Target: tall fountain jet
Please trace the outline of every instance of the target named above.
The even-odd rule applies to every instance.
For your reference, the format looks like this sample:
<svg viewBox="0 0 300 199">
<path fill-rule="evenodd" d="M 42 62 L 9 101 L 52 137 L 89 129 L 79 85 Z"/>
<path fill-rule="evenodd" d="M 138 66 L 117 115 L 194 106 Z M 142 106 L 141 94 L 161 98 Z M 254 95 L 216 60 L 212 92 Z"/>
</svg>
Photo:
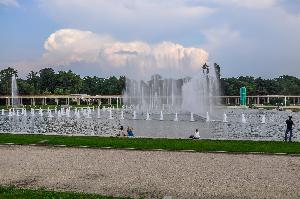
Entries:
<svg viewBox="0 0 300 199">
<path fill-rule="evenodd" d="M 194 77 L 192 77 L 187 83 L 183 84 L 182 93 L 183 98 L 182 103 L 182 109 L 199 115 L 205 117 L 209 111 L 211 117 L 214 117 L 214 107 L 219 104 L 217 96 L 219 96 L 220 91 L 219 90 L 219 76 L 216 68 L 217 64 L 214 65 L 214 67 L 211 67 L 205 63 L 202 67 L 202 72 Z"/>
<path fill-rule="evenodd" d="M 150 117 L 150 115 L 148 111 L 147 110 L 146 116 L 146 120 L 151 120 Z"/>
<path fill-rule="evenodd" d="M 160 111 L 163 109 L 176 109 L 180 108 L 181 104 L 181 94 L 182 80 L 168 79 L 164 79 L 159 75 L 153 75 L 150 81 L 139 81 L 127 79 L 126 82 L 126 89 L 124 93 L 124 98 L 125 96 L 124 103 L 129 106 L 133 105 L 140 108 L 143 112 L 157 110 L 155 111 Z"/>
<path fill-rule="evenodd" d="M 190 120 L 191 122 L 196 121 L 194 119 L 193 112 L 189 113 L 192 114 L 190 116 Z"/>
<path fill-rule="evenodd" d="M 210 116 L 208 111 L 206 114 L 206 122 L 210 122 Z"/>
<path fill-rule="evenodd" d="M 229 122 L 227 120 L 227 114 L 225 112 L 223 115 L 223 122 L 225 123 Z"/>
<path fill-rule="evenodd" d="M 15 75 L 12 75 L 11 82 L 11 103 L 12 107 L 15 107 L 21 104 L 20 103 L 18 96 L 18 90 L 17 86 L 16 77 Z"/>
<path fill-rule="evenodd" d="M 160 115 L 160 121 L 163 121 L 164 120 L 163 113 L 161 110 Z"/>
<path fill-rule="evenodd" d="M 261 119 L 261 123 L 264 124 L 266 123 L 266 116 L 264 115 L 262 115 Z"/>
<path fill-rule="evenodd" d="M 109 111 L 109 119 L 112 120 L 113 118 L 112 113 L 112 109 L 107 110 Z"/>
<path fill-rule="evenodd" d="M 176 111 L 174 121 L 178 121 L 178 113 Z"/>
<path fill-rule="evenodd" d="M 242 114 L 242 120 L 241 118 L 242 122 L 242 123 L 246 123 L 247 122 L 244 114 Z"/>
<path fill-rule="evenodd" d="M 124 120 L 124 111 L 122 109 L 120 119 L 123 120 Z"/>
<path fill-rule="evenodd" d="M 197 74 L 192 77 L 187 77 L 179 79 L 165 78 L 157 74 L 152 76 L 150 80 L 143 80 L 139 81 L 130 79 L 126 79 L 126 87 L 124 93 L 124 105 L 138 107 L 143 112 L 148 111 L 152 113 L 154 112 L 158 113 L 162 110 L 167 113 L 173 113 L 192 112 L 197 115 L 204 117 L 206 116 L 206 112 L 214 113 L 213 108 L 218 102 L 216 96 L 219 96 L 219 76 L 218 78 L 216 67 L 210 67 L 206 64 L 204 64 Z"/>
</svg>

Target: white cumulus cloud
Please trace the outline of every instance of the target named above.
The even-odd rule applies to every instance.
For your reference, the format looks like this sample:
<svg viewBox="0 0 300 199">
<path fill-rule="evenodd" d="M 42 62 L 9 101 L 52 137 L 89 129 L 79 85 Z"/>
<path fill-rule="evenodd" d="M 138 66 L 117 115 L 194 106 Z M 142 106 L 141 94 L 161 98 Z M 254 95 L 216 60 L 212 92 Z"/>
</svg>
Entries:
<svg viewBox="0 0 300 199">
<path fill-rule="evenodd" d="M 75 63 L 89 63 L 97 66 L 101 70 L 111 71 L 112 75 L 116 71 L 121 71 L 125 75 L 133 76 L 131 75 L 148 76 L 157 73 L 168 74 L 174 76 L 179 76 L 191 74 L 200 69 L 203 64 L 208 61 L 208 53 L 203 49 L 195 47 L 185 47 L 179 44 L 168 42 L 163 42 L 155 44 L 151 44 L 141 41 L 133 41 L 127 42 L 119 41 L 109 36 L 96 34 L 90 31 L 85 31 L 74 29 L 60 29 L 49 36 L 44 45 L 45 51 L 41 62 L 53 65 L 62 65 L 71 66 Z"/>
</svg>

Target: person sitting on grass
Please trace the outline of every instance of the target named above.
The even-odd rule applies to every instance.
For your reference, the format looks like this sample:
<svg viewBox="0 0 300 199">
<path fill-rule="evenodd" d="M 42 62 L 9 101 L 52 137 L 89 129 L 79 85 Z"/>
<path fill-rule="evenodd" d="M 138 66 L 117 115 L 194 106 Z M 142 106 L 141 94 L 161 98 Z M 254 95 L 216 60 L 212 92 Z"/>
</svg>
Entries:
<svg viewBox="0 0 300 199">
<path fill-rule="evenodd" d="M 133 134 L 132 128 L 128 127 L 127 130 L 127 136 L 130 137 L 134 137 L 134 132 Z"/>
<path fill-rule="evenodd" d="M 200 134 L 197 128 L 194 133 L 194 135 L 192 135 L 188 138 L 195 139 L 200 139 Z"/>
<path fill-rule="evenodd" d="M 126 136 L 126 134 L 124 130 L 124 127 L 122 126 L 120 126 L 120 129 L 118 133 L 117 132 L 117 136 Z"/>
</svg>

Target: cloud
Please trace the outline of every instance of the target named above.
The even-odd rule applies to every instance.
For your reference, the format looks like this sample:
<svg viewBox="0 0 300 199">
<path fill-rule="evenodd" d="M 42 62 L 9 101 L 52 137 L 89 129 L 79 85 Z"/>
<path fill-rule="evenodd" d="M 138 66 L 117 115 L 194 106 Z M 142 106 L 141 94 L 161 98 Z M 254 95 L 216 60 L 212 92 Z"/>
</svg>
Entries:
<svg viewBox="0 0 300 199">
<path fill-rule="evenodd" d="M 206 43 L 204 46 L 204 48 L 209 50 L 211 52 L 217 51 L 226 47 L 230 45 L 233 45 L 239 42 L 240 42 L 241 38 L 239 31 L 233 30 L 228 26 L 222 26 L 224 27 L 213 28 L 202 31 L 202 32 L 206 39 Z"/>
<path fill-rule="evenodd" d="M 124 39 L 125 40 L 134 40 L 142 38 L 150 42 L 158 42 L 162 40 L 169 40 L 177 34 L 191 28 L 194 28 L 194 23 L 203 21 L 204 22 L 205 18 L 217 12 L 217 9 L 199 5 L 195 6 L 190 5 L 181 0 L 108 0 L 75 0 L 71 1 L 67 0 L 40 0 L 40 8 L 58 23 L 68 24 L 68 27 L 91 30 L 95 32 L 108 33 L 115 37 Z M 157 38 L 157 35 L 165 35 L 165 38 Z"/>
<path fill-rule="evenodd" d="M 46 51 L 43 55 L 43 60 L 50 64 L 63 65 L 69 64 L 73 62 L 85 61 L 86 62 L 95 62 L 97 58 L 99 51 L 107 45 L 111 45 L 114 41 L 110 36 L 100 36 L 89 31 L 83 31 L 72 29 L 61 29 L 51 34 L 45 42 L 44 47 Z"/>
<path fill-rule="evenodd" d="M 296 15 L 299 15 L 300 13 L 300 1 L 290 0 L 279 0 L 280 2 L 280 6 L 284 9 L 289 13 Z"/>
<path fill-rule="evenodd" d="M 0 0 L 0 5 L 3 4 L 1 5 L 10 6 L 14 6 L 18 7 L 19 5 L 18 1 L 14 0 Z"/>
<path fill-rule="evenodd" d="M 215 9 L 204 6 L 199 5 L 195 6 L 191 6 L 184 1 L 180 0 L 167 0 L 163 1 L 157 0 L 111 0 L 110 1 L 104 0 L 75 0 L 71 1 L 67 0 L 40 0 L 40 7 L 47 9 L 48 13 L 54 12 L 55 10 L 59 12 L 64 11 L 70 13 L 86 13 L 90 17 L 94 15 L 98 16 L 100 14 L 104 16 L 111 16 L 113 21 L 115 19 L 120 19 L 125 17 L 125 19 L 133 18 L 137 16 L 141 16 L 143 18 L 158 16 L 156 17 L 164 16 L 168 18 L 176 17 L 180 16 L 186 18 L 195 16 L 200 15 L 207 15 L 213 13 Z M 112 10 L 117 11 L 112 13 Z"/>
<path fill-rule="evenodd" d="M 278 1 L 279 0 L 224 0 L 211 0 L 219 4 L 241 7 L 252 9 L 262 9 L 269 8 L 275 5 Z"/>
<path fill-rule="evenodd" d="M 85 31 L 74 29 L 60 29 L 49 36 L 44 45 L 45 51 L 40 61 L 40 63 L 57 66 L 62 65 L 69 67 L 78 62 L 86 66 L 90 64 L 98 67 L 99 71 L 109 71 L 113 74 L 117 71 L 121 71 L 125 75 L 131 76 L 135 75 L 142 76 L 149 76 L 157 73 L 175 76 L 181 76 L 191 74 L 199 70 L 204 63 L 208 61 L 208 53 L 201 48 L 189 47 L 184 47 L 178 44 L 170 42 L 163 42 L 155 44 L 151 44 L 141 41 L 133 41 L 127 42 L 119 41 L 109 36 L 96 34 L 90 31 Z"/>
<path fill-rule="evenodd" d="M 260 76 L 270 78 L 285 74 L 300 76 L 299 70 L 300 58 L 297 54 L 300 49 L 300 17 L 288 12 L 281 7 L 276 6 L 265 9 L 259 9 L 254 11 L 247 9 L 239 9 L 234 12 L 224 9 L 222 15 L 226 16 L 225 25 L 216 26 L 202 31 L 206 38 L 204 48 L 208 50 L 210 54 L 210 58 L 217 62 L 221 65 L 223 76 L 230 76 L 249 75 Z"/>
<path fill-rule="evenodd" d="M 202 48 L 209 52 L 209 59 L 221 64 L 223 76 L 250 75 L 268 77 L 278 76 L 284 74 L 299 75 L 300 56 L 298 55 L 300 50 L 300 2 L 295 0 L 158 0 L 50 0 L 35 0 L 38 4 L 37 8 L 50 22 L 41 27 L 39 23 L 35 27 L 46 30 L 39 36 L 44 39 L 54 32 L 46 42 L 43 56 L 38 62 L 32 62 L 33 65 L 45 65 L 58 64 L 75 69 L 81 74 L 91 71 L 96 74 L 127 74 L 131 70 L 146 74 L 159 71 L 166 73 L 185 73 L 184 68 L 186 64 L 189 72 L 194 70 L 199 62 L 193 54 Z M 33 44 L 37 38 L 28 38 L 24 32 L 29 30 L 20 29 L 18 37 Z M 68 30 L 53 32 L 61 27 L 72 28 Z M 181 54 L 186 54 L 185 58 L 175 59 Z M 190 50 L 187 46 L 193 46 L 196 50 Z M 26 49 L 33 48 L 29 43 Z M 18 57 L 15 52 L 11 57 Z M 10 52 L 17 51 L 12 48 Z M 202 57 L 205 53 L 199 53 Z M 1 29 L 6 30 L 7 26 Z M 7 45 L 9 49 L 11 45 Z"/>
</svg>

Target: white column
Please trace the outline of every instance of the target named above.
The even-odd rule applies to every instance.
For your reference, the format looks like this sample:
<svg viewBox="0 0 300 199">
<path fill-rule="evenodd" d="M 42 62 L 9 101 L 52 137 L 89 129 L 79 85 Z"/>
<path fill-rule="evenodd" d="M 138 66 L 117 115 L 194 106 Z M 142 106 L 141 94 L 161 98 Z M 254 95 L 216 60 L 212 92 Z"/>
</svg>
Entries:
<svg viewBox="0 0 300 199">
<path fill-rule="evenodd" d="M 284 100 L 284 105 L 286 108 L 287 104 L 287 97 L 285 95 Z"/>
</svg>

